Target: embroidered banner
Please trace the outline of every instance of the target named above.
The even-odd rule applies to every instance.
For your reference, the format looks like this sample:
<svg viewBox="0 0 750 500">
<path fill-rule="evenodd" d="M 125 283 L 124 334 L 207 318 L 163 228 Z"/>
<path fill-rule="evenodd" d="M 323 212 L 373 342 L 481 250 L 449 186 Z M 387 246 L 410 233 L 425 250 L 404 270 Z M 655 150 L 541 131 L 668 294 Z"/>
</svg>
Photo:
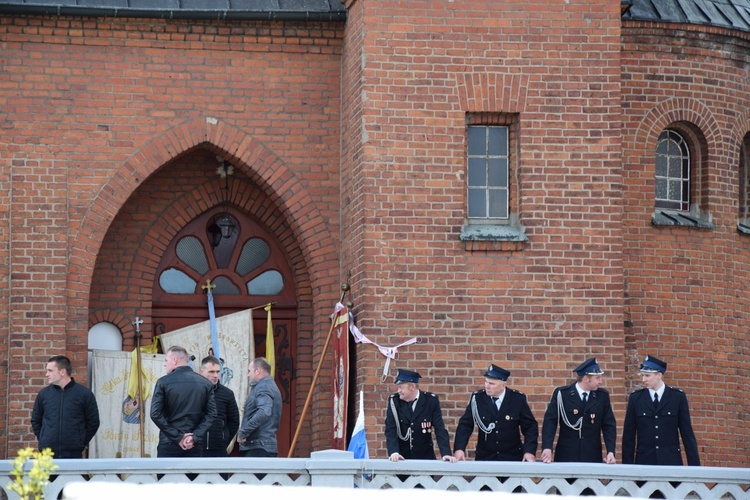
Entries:
<svg viewBox="0 0 750 500">
<path fill-rule="evenodd" d="M 128 395 L 128 384 L 131 368 L 131 352 L 94 350 L 92 356 L 91 388 L 96 397 L 100 415 L 100 427 L 90 443 L 89 457 L 94 458 L 141 458 L 141 427 L 138 406 L 138 397 L 134 398 Z M 157 379 L 165 373 L 164 366 L 165 355 L 142 353 L 141 360 L 143 376 L 141 383 L 145 394 L 153 394 L 153 388 Z M 144 421 L 143 429 L 144 457 L 156 457 L 159 431 L 150 418 L 151 398 L 147 396 L 143 409 Z"/>
<path fill-rule="evenodd" d="M 252 311 L 249 309 L 216 318 L 216 325 L 221 365 L 220 383 L 233 391 L 242 417 L 244 410 L 244 404 L 249 388 L 247 373 L 248 364 L 255 358 L 252 319 Z M 210 320 L 160 335 L 163 352 L 167 352 L 169 348 L 176 345 L 185 348 L 192 357 L 196 358 L 192 362 L 192 368 L 199 373 L 201 360 L 208 355 L 214 355 Z"/>
<path fill-rule="evenodd" d="M 346 440 L 348 397 L 349 376 L 348 343 L 348 327 L 349 317 L 347 307 L 335 310 L 333 320 L 334 324 L 332 335 L 333 349 L 332 376 L 333 390 L 333 426 L 332 449 L 346 450 Z"/>
</svg>

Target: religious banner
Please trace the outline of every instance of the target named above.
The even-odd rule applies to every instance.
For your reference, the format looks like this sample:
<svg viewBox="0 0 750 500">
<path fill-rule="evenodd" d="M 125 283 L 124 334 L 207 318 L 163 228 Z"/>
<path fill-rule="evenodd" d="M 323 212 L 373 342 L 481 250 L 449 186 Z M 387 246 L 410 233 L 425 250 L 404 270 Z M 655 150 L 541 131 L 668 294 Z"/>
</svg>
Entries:
<svg viewBox="0 0 750 500">
<path fill-rule="evenodd" d="M 254 359 L 254 346 L 252 316 L 252 311 L 249 309 L 216 318 L 216 325 L 219 354 L 221 365 L 220 383 L 233 391 L 241 414 L 243 413 L 245 400 L 248 393 L 249 385 L 247 374 L 248 363 Z M 171 346 L 180 346 L 186 349 L 191 357 L 193 370 L 199 373 L 201 360 L 205 357 L 214 354 L 210 320 L 160 335 L 162 350 L 166 353 Z"/>
<path fill-rule="evenodd" d="M 100 350 L 93 350 L 92 357 L 91 388 L 96 397 L 100 416 L 100 427 L 90 443 L 89 458 L 141 458 L 141 432 L 143 432 L 143 457 L 157 457 L 157 451 L 159 430 L 150 418 L 151 396 L 155 383 L 165 373 L 164 362 L 166 357 L 162 354 L 141 353 L 141 363 L 143 376 L 141 382 L 143 390 L 147 396 L 143 404 L 144 425 L 140 425 L 139 396 L 133 397 L 128 395 L 129 378 L 131 374 L 132 357 L 131 352 Z"/>
<path fill-rule="evenodd" d="M 333 428 L 332 449 L 346 450 L 347 409 L 348 405 L 349 368 L 348 349 L 348 330 L 349 316 L 347 307 L 337 308 L 333 317 L 333 359 L 332 363 L 333 401 Z"/>
</svg>

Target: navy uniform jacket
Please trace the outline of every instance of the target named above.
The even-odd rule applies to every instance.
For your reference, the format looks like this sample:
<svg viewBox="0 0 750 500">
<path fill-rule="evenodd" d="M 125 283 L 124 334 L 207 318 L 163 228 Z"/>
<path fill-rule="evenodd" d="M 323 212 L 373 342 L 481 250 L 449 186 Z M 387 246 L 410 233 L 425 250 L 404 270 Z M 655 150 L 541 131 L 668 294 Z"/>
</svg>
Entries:
<svg viewBox="0 0 750 500">
<path fill-rule="evenodd" d="M 386 424 L 385 428 L 387 451 L 389 455 L 397 452 L 407 459 L 436 459 L 433 442 L 433 433 L 436 438 L 441 456 L 451 455 L 451 451 L 449 437 L 442 418 L 442 414 L 438 397 L 431 392 L 419 391 L 418 401 L 410 417 L 406 408 L 407 403 L 400 400 L 397 392 L 389 396 L 386 411 Z M 400 427 L 401 436 L 405 436 L 411 428 L 411 439 L 403 440 L 398 436 L 397 421 Z M 395 407 L 399 419 L 394 418 L 393 409 Z"/>
<path fill-rule="evenodd" d="M 691 423 L 687 398 L 681 390 L 666 386 L 661 401 L 655 410 L 648 388 L 634 391 L 629 398 L 623 431 L 622 454 L 622 463 L 627 464 L 666 465 L 683 465 L 678 433 L 682 438 L 688 463 L 692 466 L 699 466 L 700 462 L 697 443 Z"/>
<path fill-rule="evenodd" d="M 486 394 L 484 389 L 473 392 L 472 397 L 476 402 L 476 409 L 483 426 L 488 429 L 491 424 L 495 425 L 492 431 L 487 434 L 479 428 L 475 457 L 476 461 L 522 461 L 524 453 L 536 454 L 538 437 L 538 424 L 529 407 L 526 396 L 520 392 L 506 387 L 504 396 L 499 412 L 490 396 Z M 474 413 L 471 400 L 459 421 L 455 436 L 454 451 L 459 450 L 465 451 L 475 427 Z M 523 433 L 523 444 L 520 438 Z"/>
<path fill-rule="evenodd" d="M 554 457 L 554 462 L 584 462 L 599 463 L 603 462 L 602 451 L 602 434 L 607 452 L 615 453 L 616 441 L 616 422 L 612 411 L 609 394 L 606 390 L 600 388 L 590 392 L 585 407 L 575 387 L 575 382 L 568 386 L 559 387 L 555 389 L 545 414 L 542 430 L 542 449 L 551 449 L 559 425 L 560 430 Z M 560 417 L 558 406 L 558 392 L 562 395 L 563 405 L 568 422 L 573 426 L 583 416 L 582 427 L 579 437 L 579 431 L 571 429 Z"/>
</svg>

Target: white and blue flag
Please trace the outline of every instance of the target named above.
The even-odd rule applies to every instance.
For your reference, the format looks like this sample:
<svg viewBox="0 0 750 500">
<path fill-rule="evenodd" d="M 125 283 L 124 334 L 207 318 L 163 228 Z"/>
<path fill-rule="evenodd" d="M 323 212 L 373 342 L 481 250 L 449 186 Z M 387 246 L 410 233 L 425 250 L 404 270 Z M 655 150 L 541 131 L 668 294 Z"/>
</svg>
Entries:
<svg viewBox="0 0 750 500">
<path fill-rule="evenodd" d="M 360 391 L 359 412 L 347 451 L 353 452 L 354 458 L 357 459 L 369 459 L 369 453 L 366 436 L 365 425 L 365 418 L 363 402 L 363 391 Z"/>
</svg>

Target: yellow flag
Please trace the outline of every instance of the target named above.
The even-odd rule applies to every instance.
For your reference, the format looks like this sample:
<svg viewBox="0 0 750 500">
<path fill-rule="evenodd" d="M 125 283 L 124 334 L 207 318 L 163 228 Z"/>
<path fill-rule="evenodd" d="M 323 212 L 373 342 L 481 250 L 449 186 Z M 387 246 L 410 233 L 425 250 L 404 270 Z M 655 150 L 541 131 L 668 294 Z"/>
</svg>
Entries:
<svg viewBox="0 0 750 500">
<path fill-rule="evenodd" d="M 145 354 L 157 354 L 158 352 L 158 348 L 160 337 L 159 335 L 155 336 L 151 344 L 147 345 L 141 346 L 141 352 Z"/>
<path fill-rule="evenodd" d="M 135 348 L 131 354 L 131 364 L 128 382 L 128 396 L 135 399 L 138 394 L 138 382 L 137 369 L 138 371 L 137 352 Z M 142 384 L 143 393 L 139 399 L 142 401 L 146 399 L 149 395 L 150 388 L 148 383 L 144 383 L 142 379 Z"/>
<path fill-rule="evenodd" d="M 266 344 L 266 356 L 265 356 L 271 367 L 270 376 L 275 378 L 275 345 L 273 333 L 271 310 L 272 304 L 268 303 L 264 308 L 267 313 L 267 321 Z"/>
<path fill-rule="evenodd" d="M 131 354 L 131 365 L 128 383 L 128 388 L 127 393 L 131 398 L 135 398 L 138 394 L 138 385 L 137 368 L 138 364 L 137 357 L 137 349 L 134 349 Z M 159 336 L 156 336 L 151 345 L 141 346 L 141 353 L 148 354 L 156 354 L 158 351 Z M 147 399 L 150 393 L 150 385 L 146 382 L 142 382 L 143 396 L 139 399 L 143 400 Z M 142 370 L 142 374 L 145 375 Z"/>
</svg>

